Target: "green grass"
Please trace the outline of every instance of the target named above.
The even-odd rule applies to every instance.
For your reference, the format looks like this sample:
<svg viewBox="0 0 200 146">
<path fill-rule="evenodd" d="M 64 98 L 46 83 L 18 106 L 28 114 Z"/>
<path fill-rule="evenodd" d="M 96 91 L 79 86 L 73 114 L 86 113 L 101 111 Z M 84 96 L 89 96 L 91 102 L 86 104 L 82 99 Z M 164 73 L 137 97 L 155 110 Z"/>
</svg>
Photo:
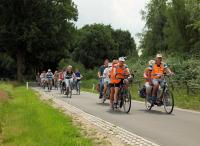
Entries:
<svg viewBox="0 0 200 146">
<path fill-rule="evenodd" d="M 87 138 L 80 134 L 81 133 L 80 128 L 74 126 L 70 117 L 66 116 L 62 113 L 57 110 L 52 108 L 50 105 L 39 100 L 38 96 L 32 91 L 30 90 L 27 91 L 25 87 L 22 86 L 14 87 L 10 84 L 0 84 L 0 90 L 3 90 L 9 93 L 10 98 L 5 102 L 0 102 L 0 145 L 9 146 L 90 146 L 95 145 L 91 139 Z"/>
<path fill-rule="evenodd" d="M 90 92 L 97 93 L 96 88 L 97 83 L 98 85 L 98 80 L 96 79 L 92 79 L 88 80 L 82 80 L 81 85 L 81 90 L 84 91 Z M 93 91 L 93 83 L 95 86 Z"/>
</svg>

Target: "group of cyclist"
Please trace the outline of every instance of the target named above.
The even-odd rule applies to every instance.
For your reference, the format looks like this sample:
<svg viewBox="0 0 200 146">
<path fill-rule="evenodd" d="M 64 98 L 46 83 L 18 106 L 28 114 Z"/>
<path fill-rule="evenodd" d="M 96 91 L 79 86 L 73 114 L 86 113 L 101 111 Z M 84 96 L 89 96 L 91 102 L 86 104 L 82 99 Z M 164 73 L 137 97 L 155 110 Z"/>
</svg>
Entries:
<svg viewBox="0 0 200 146">
<path fill-rule="evenodd" d="M 51 91 L 53 85 L 57 90 L 59 86 L 61 89 L 64 85 L 67 90 L 68 88 L 70 92 L 74 87 L 77 91 L 78 88 L 80 88 L 80 81 L 82 78 L 83 77 L 78 69 L 76 69 L 74 73 L 73 69 L 71 65 L 68 65 L 67 68 L 59 71 L 56 70 L 53 75 L 51 69 L 48 69 L 48 71 L 43 71 L 40 75 L 39 72 L 36 76 L 37 83 L 42 87 L 49 86 Z M 66 93 L 67 92 L 63 93 L 66 94 Z"/>
<path fill-rule="evenodd" d="M 128 66 L 125 63 L 125 58 L 123 57 L 121 57 L 117 60 L 113 60 L 111 64 L 107 58 L 104 62 L 104 66 L 103 64 L 99 69 L 98 73 L 100 88 L 100 93 L 99 98 L 104 98 L 109 85 L 110 95 L 110 104 L 111 108 L 116 108 L 118 103 L 117 101 L 118 99 L 118 93 L 121 85 L 124 83 L 128 86 L 129 80 L 130 79 L 132 78 L 132 74 L 131 76 Z"/>
<path fill-rule="evenodd" d="M 107 58 L 104 62 L 104 65 L 100 66 L 98 73 L 99 83 L 100 87 L 99 92 L 99 98 L 104 98 L 105 95 L 109 85 L 110 88 L 110 105 L 112 109 L 114 107 L 112 106 L 117 106 L 118 93 L 120 89 L 120 84 L 125 83 L 128 88 L 129 82 L 133 77 L 133 74 L 131 74 L 128 67 L 125 63 L 125 57 L 121 57 L 117 60 L 113 60 L 111 64 Z M 155 60 L 150 60 L 144 72 L 145 85 L 146 95 L 148 99 L 148 101 L 152 104 L 159 104 L 162 100 L 157 98 L 157 93 L 160 86 L 162 87 L 163 85 L 163 76 L 166 72 L 170 75 L 174 75 L 175 74 L 171 71 L 166 63 L 162 62 L 163 58 L 162 54 L 157 54 Z"/>
</svg>

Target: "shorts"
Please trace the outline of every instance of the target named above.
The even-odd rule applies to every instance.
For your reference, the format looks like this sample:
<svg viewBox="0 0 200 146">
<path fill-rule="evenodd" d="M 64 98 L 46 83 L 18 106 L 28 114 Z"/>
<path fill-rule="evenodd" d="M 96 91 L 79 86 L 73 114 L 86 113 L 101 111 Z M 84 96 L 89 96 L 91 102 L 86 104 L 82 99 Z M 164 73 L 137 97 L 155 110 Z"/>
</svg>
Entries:
<svg viewBox="0 0 200 146">
<path fill-rule="evenodd" d="M 110 83 L 110 87 L 121 87 L 119 86 L 123 84 L 123 80 L 122 80 L 118 83 Z"/>
<path fill-rule="evenodd" d="M 162 87 L 164 86 L 164 83 L 162 79 L 158 79 L 154 78 L 153 80 L 152 78 L 152 82 L 154 86 L 159 85 Z"/>
<path fill-rule="evenodd" d="M 108 78 L 104 78 L 103 81 L 104 85 L 105 83 L 110 84 L 110 79 Z"/>
</svg>

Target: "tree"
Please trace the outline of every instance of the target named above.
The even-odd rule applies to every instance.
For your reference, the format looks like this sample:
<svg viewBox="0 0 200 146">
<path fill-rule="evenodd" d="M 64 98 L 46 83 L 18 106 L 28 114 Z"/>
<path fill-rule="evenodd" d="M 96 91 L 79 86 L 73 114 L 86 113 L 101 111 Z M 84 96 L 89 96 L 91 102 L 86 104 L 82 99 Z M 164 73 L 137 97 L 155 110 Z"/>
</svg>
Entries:
<svg viewBox="0 0 200 146">
<path fill-rule="evenodd" d="M 144 54 L 153 55 L 157 53 L 159 51 L 165 51 L 166 47 L 164 35 L 164 28 L 166 24 L 166 18 L 165 14 L 166 6 L 166 0 L 151 0 L 146 7 L 146 11 L 142 11 L 143 18 L 146 22 L 145 28 L 147 29 L 144 31 L 143 40 L 143 44 L 141 44 L 144 50 Z"/>
<path fill-rule="evenodd" d="M 122 56 L 126 56 L 130 55 L 134 56 L 138 56 L 137 53 L 136 49 L 136 45 L 133 37 L 132 37 L 130 32 L 128 31 L 124 31 L 120 29 L 116 30 L 114 30 L 112 34 L 112 35 L 114 39 L 116 44 L 117 42 L 119 50 L 119 55 Z"/>
<path fill-rule="evenodd" d="M 74 52 L 74 59 L 75 61 L 79 61 L 87 68 L 94 68 L 94 67 L 102 64 L 103 59 L 109 58 L 112 59 L 118 57 L 118 43 L 117 45 L 112 37 L 112 30 L 111 26 L 107 25 L 99 24 L 94 24 L 92 25 L 87 25 L 80 29 L 79 32 L 79 39 L 77 39 L 77 46 Z"/>
<path fill-rule="evenodd" d="M 6 50 L 7 54 L 16 60 L 17 73 L 17 77 L 18 81 L 22 81 L 24 72 L 29 69 L 34 68 L 40 65 L 44 62 L 50 62 L 55 63 L 56 59 L 64 52 L 66 48 L 69 48 L 70 44 L 71 37 L 74 30 L 74 25 L 72 21 L 77 21 L 77 10 L 75 4 L 70 0 L 7 0 L 0 0 L 0 45 Z"/>
</svg>

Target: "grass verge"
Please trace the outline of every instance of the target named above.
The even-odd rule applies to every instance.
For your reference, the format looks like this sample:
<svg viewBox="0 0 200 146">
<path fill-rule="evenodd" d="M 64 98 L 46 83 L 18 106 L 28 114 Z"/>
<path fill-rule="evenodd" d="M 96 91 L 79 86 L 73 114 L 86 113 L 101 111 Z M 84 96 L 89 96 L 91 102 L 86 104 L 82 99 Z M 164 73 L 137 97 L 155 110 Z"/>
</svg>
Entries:
<svg viewBox="0 0 200 146">
<path fill-rule="evenodd" d="M 3 100 L 0 100 L 0 145 L 9 146 L 70 146 L 93 146 L 94 144 L 92 140 L 81 135 L 80 128 L 73 125 L 71 117 L 66 116 L 46 103 L 40 101 L 36 94 L 30 90 L 26 90 L 26 88 L 22 86 L 14 87 L 10 84 L 5 84 L 5 83 L 0 85 L 1 95 L 5 95 L 4 96 Z"/>
</svg>

